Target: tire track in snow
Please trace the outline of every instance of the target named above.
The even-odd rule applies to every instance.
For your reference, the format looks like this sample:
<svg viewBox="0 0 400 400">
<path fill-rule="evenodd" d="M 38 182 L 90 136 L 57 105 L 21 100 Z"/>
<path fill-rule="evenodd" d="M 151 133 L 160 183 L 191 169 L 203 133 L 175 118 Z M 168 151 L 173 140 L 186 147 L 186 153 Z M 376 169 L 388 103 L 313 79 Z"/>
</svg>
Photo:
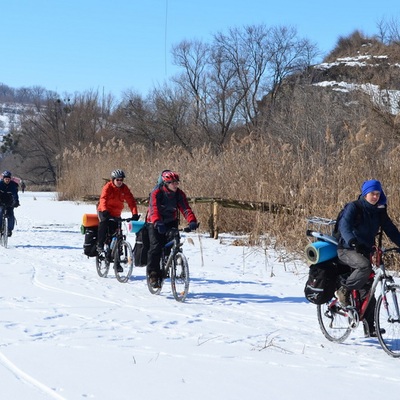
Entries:
<svg viewBox="0 0 400 400">
<path fill-rule="evenodd" d="M 13 373 L 16 377 L 18 379 L 24 382 L 24 383 L 29 384 L 33 386 L 57 400 L 67 400 L 52 389 L 48 387 L 20 369 L 5 356 L 0 351 L 0 363 Z"/>
</svg>

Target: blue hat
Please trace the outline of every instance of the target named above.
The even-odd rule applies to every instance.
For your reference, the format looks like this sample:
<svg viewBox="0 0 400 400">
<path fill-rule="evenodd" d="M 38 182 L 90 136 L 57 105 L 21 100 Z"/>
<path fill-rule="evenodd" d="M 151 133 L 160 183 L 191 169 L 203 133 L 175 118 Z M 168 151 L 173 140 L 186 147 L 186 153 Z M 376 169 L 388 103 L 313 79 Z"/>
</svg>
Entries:
<svg viewBox="0 0 400 400">
<path fill-rule="evenodd" d="M 364 198 L 368 193 L 375 191 L 379 191 L 380 193 L 380 198 L 378 202 L 379 205 L 383 205 L 386 204 L 386 200 L 387 200 L 382 188 L 380 181 L 376 180 L 369 180 L 364 182 L 361 188 L 361 194 Z"/>
</svg>

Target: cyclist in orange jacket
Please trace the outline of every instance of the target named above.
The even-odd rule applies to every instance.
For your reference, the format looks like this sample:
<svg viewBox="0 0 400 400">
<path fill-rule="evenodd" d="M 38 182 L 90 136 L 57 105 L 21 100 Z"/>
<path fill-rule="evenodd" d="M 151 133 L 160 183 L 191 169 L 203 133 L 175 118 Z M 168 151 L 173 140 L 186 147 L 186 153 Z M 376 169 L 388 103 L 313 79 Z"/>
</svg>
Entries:
<svg viewBox="0 0 400 400">
<path fill-rule="evenodd" d="M 120 169 L 117 169 L 111 172 L 111 180 L 106 184 L 104 186 L 102 190 L 97 208 L 99 220 L 99 224 L 97 246 L 97 250 L 100 256 L 104 251 L 104 244 L 106 237 L 107 229 L 111 223 L 110 218 L 116 217 L 120 217 L 124 207 L 124 202 L 126 202 L 132 213 L 132 219 L 136 221 L 139 219 L 136 200 L 127 185 L 124 183 L 125 175 L 124 171 Z"/>
</svg>

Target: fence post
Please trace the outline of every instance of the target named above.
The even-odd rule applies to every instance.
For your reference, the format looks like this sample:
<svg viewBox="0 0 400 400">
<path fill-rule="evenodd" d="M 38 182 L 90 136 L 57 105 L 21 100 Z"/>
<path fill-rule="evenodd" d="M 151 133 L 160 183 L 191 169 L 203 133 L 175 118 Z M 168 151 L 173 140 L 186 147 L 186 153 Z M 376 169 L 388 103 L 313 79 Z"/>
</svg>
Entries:
<svg viewBox="0 0 400 400">
<path fill-rule="evenodd" d="M 218 223 L 218 203 L 219 202 L 215 201 L 213 203 L 213 229 L 214 227 L 213 237 L 214 239 L 218 239 L 218 230 L 219 232 Z"/>
</svg>

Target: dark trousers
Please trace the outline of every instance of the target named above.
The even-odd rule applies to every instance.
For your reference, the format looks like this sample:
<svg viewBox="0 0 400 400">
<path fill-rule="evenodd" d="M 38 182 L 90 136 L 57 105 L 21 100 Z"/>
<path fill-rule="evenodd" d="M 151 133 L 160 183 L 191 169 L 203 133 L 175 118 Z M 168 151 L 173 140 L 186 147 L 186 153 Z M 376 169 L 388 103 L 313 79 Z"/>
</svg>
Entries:
<svg viewBox="0 0 400 400">
<path fill-rule="evenodd" d="M 98 212 L 99 220 L 98 234 L 97 243 L 99 247 L 103 248 L 104 247 L 105 239 L 106 241 L 107 232 L 111 232 L 109 233 L 115 232 L 116 228 L 117 228 L 117 224 L 114 220 L 110 220 L 110 217 L 105 217 L 102 212 Z"/>
<path fill-rule="evenodd" d="M 149 242 L 149 246 L 147 262 L 147 269 L 146 271 L 149 276 L 151 272 L 156 272 L 159 277 L 160 273 L 160 262 L 162 251 L 163 246 L 167 243 L 168 237 L 168 231 L 172 228 L 178 228 L 178 221 L 173 221 L 166 224 L 166 234 L 160 234 L 153 224 L 149 223 L 148 226 Z"/>
</svg>

